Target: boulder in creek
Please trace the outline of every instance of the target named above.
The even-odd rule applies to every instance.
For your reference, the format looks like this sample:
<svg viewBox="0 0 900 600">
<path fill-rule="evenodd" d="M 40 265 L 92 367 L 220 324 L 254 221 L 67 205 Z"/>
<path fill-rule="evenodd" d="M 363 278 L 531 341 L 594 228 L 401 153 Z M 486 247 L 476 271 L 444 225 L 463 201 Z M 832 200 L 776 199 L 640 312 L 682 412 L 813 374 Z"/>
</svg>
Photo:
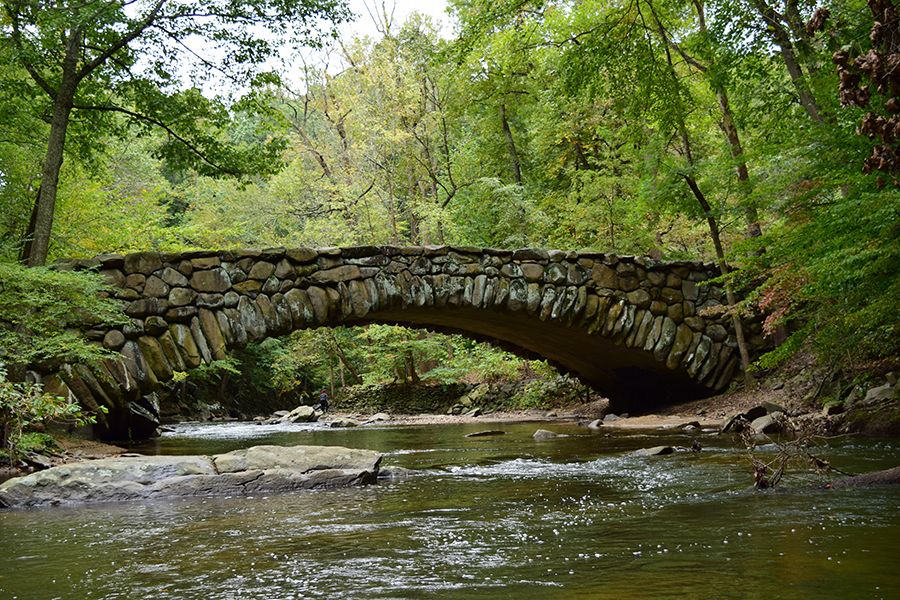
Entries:
<svg viewBox="0 0 900 600">
<path fill-rule="evenodd" d="M 276 422 L 289 422 L 293 423 L 302 422 L 313 422 L 317 420 L 318 415 L 315 409 L 311 406 L 301 405 L 293 410 L 289 413 L 279 418 Z"/>
<path fill-rule="evenodd" d="M 131 455 L 67 464 L 9 480 L 0 485 L 0 507 L 28 507 L 96 502 L 114 502 L 174 497 L 239 495 L 287 492 L 304 489 L 361 485 L 375 482 L 382 455 L 374 451 L 334 447 L 297 446 L 259 446 L 211 457 L 201 456 L 147 456 Z"/>
<path fill-rule="evenodd" d="M 335 428 L 345 428 L 356 427 L 360 425 L 360 422 L 354 419 L 347 417 L 338 417 L 330 422 L 330 427 Z"/>
<path fill-rule="evenodd" d="M 764 434 L 777 433 L 780 429 L 777 419 L 773 415 L 767 414 L 753 420 L 750 426 L 753 431 L 758 434 Z"/>
</svg>

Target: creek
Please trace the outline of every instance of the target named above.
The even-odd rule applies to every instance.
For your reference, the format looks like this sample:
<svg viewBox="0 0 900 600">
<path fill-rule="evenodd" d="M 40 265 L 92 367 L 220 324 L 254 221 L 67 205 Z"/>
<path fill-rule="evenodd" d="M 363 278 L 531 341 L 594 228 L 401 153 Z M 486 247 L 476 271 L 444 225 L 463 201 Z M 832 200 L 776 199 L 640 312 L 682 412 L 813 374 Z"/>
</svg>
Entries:
<svg viewBox="0 0 900 600">
<path fill-rule="evenodd" d="M 569 423 L 524 423 L 422 426 L 368 426 L 352 429 L 329 429 L 320 424 L 264 426 L 241 423 L 177 426 L 177 431 L 132 449 L 147 454 L 214 454 L 254 445 L 337 445 L 377 450 L 386 454 L 382 463 L 415 469 L 421 474 L 364 487 L 266 496 L 197 499 L 0 511 L 0 598 L 13 600 L 174 598 L 179 600 L 398 599 L 645 599 L 900 598 L 900 486 L 829 490 L 796 480 L 774 490 L 754 491 L 746 450 L 730 436 L 665 430 L 610 430 L 611 436 Z M 900 465 L 900 440 L 843 438 L 824 442 L 818 453 L 842 470 L 858 474 Z M 660 445 L 689 446 L 694 438 L 703 444 L 703 452 L 654 457 L 632 456 L 633 450 Z M 531 439 L 538 427 L 571 436 L 540 442 Z M 506 435 L 465 438 L 465 434 L 496 427 Z M 775 452 L 772 445 L 758 449 L 761 456 Z"/>
</svg>

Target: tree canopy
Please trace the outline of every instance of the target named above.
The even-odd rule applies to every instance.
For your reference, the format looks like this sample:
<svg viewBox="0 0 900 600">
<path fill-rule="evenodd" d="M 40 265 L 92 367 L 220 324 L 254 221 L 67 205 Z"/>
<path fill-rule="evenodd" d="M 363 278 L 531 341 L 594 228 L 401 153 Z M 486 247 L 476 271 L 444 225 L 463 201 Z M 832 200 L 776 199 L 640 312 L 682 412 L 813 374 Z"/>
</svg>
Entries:
<svg viewBox="0 0 900 600">
<path fill-rule="evenodd" d="M 37 223 L 56 215 L 50 258 L 118 251 L 285 245 L 450 244 L 508 248 L 535 246 L 719 262 L 736 294 L 732 312 L 747 336 L 771 336 L 784 344 L 760 364 L 768 366 L 801 347 L 814 347 L 831 364 L 898 358 L 898 311 L 897 112 L 892 66 L 896 60 L 896 10 L 890 0 L 737 0 L 515 1 L 451 0 L 455 36 L 446 40 L 431 19 L 415 14 L 402 24 L 383 19 L 372 36 L 336 38 L 316 34 L 318 16 L 338 21 L 347 13 L 337 1 L 288 3 L 259 0 L 238 5 L 224 2 L 67 4 L 4 3 L 1 54 L 3 83 L 18 94 L 16 112 L 8 99 L 0 104 L 0 251 L 7 257 L 22 246 L 35 197 Z M 364 357 L 367 344 L 402 358 L 395 344 L 440 357 L 446 343 L 373 331 L 335 342 L 366 378 L 397 373 L 400 367 Z M 320 42 L 318 51 L 298 53 L 284 66 L 268 63 L 289 31 L 305 43 Z M 234 95 L 217 94 L 211 85 L 227 75 Z M 63 131 L 66 145 L 40 144 Z M 49 239 L 35 227 L 35 246 Z M 265 24 L 273 35 L 261 36 L 255 26 Z M 68 129 L 53 127 L 61 113 Z M 62 147 L 71 158 L 62 168 Z"/>
<path fill-rule="evenodd" d="M 15 89 L 27 99 L 40 100 L 42 119 L 49 122 L 45 156 L 32 219 L 33 238 L 26 252 L 29 266 L 43 265 L 47 258 L 60 173 L 70 124 L 74 123 L 82 140 L 95 140 L 103 135 L 124 134 L 122 127 L 132 121 L 143 132 L 158 126 L 169 136 L 154 152 L 177 168 L 192 168 L 202 173 L 238 175 L 265 174 L 277 169 L 283 145 L 278 138 L 248 149 L 219 136 L 214 129 L 228 121 L 231 108 L 220 98 L 208 98 L 197 87 L 224 78 L 233 86 L 249 86 L 278 79 L 264 66 L 288 39 L 306 43 L 319 43 L 319 19 L 340 20 L 348 16 L 341 0 L 250 0 L 239 3 L 211 0 L 181 2 L 174 0 L 100 0 L 84 2 L 4 2 L 0 29 L 3 58 L 10 69 L 4 69 L 5 89 Z"/>
</svg>

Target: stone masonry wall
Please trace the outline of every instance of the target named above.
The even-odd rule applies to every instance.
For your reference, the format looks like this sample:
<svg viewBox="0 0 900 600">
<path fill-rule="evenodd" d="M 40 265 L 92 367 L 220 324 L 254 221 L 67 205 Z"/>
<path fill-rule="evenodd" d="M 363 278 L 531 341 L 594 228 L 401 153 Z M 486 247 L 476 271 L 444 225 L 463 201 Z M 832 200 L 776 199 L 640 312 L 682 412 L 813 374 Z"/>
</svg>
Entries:
<svg viewBox="0 0 900 600">
<path fill-rule="evenodd" d="M 225 357 L 228 350 L 304 328 L 379 321 L 379 316 L 413 311 L 426 327 L 425 311 L 462 309 L 494 311 L 498 314 L 536 320 L 605 339 L 626 349 L 641 349 L 670 370 L 685 373 L 693 382 L 715 391 L 729 385 L 737 364 L 732 325 L 720 318 L 700 316 L 702 310 L 722 304 L 723 289 L 706 281 L 718 275 L 714 264 L 694 262 L 662 262 L 645 258 L 532 249 L 510 251 L 467 247 L 409 247 L 369 246 L 344 248 L 285 248 L 161 253 L 111 254 L 56 264 L 59 269 L 99 269 L 113 288 L 131 324 L 117 329 L 90 331 L 90 338 L 121 355 L 121 359 L 108 361 L 99 377 L 80 365 L 68 365 L 57 374 L 44 377 L 45 387 L 61 395 L 72 394 L 87 408 L 105 405 L 109 410 L 99 428 L 114 438 L 126 427 L 133 436 L 138 421 L 154 422 L 154 389 L 176 373 Z"/>
</svg>

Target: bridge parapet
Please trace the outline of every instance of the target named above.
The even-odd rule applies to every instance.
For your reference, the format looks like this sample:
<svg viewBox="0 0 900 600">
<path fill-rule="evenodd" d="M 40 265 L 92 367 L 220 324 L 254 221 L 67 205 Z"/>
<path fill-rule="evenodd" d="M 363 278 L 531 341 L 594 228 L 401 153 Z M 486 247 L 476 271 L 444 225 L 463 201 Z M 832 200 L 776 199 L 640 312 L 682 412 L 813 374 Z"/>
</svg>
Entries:
<svg viewBox="0 0 900 600">
<path fill-rule="evenodd" d="M 44 383 L 54 392 L 75 395 L 84 407 L 106 405 L 111 415 L 100 425 L 113 434 L 136 419 L 147 419 L 157 410 L 152 391 L 179 372 L 226 357 L 228 350 L 300 329 L 380 321 L 463 333 L 477 339 L 489 340 L 529 356 L 546 358 L 562 370 L 572 372 L 610 398 L 635 403 L 645 396 L 698 396 L 720 390 L 729 384 L 738 364 L 731 324 L 718 317 L 701 316 L 702 309 L 723 304 L 724 291 L 710 280 L 718 274 L 713 263 L 665 262 L 644 258 L 535 249 L 506 250 L 448 246 L 404 247 L 367 246 L 342 248 L 283 248 L 163 253 L 110 254 L 56 265 L 64 269 L 96 268 L 106 276 L 131 323 L 118 329 L 91 331 L 91 338 L 122 355 L 120 360 L 108 362 L 97 378 L 83 368 L 69 367 Z"/>
</svg>

